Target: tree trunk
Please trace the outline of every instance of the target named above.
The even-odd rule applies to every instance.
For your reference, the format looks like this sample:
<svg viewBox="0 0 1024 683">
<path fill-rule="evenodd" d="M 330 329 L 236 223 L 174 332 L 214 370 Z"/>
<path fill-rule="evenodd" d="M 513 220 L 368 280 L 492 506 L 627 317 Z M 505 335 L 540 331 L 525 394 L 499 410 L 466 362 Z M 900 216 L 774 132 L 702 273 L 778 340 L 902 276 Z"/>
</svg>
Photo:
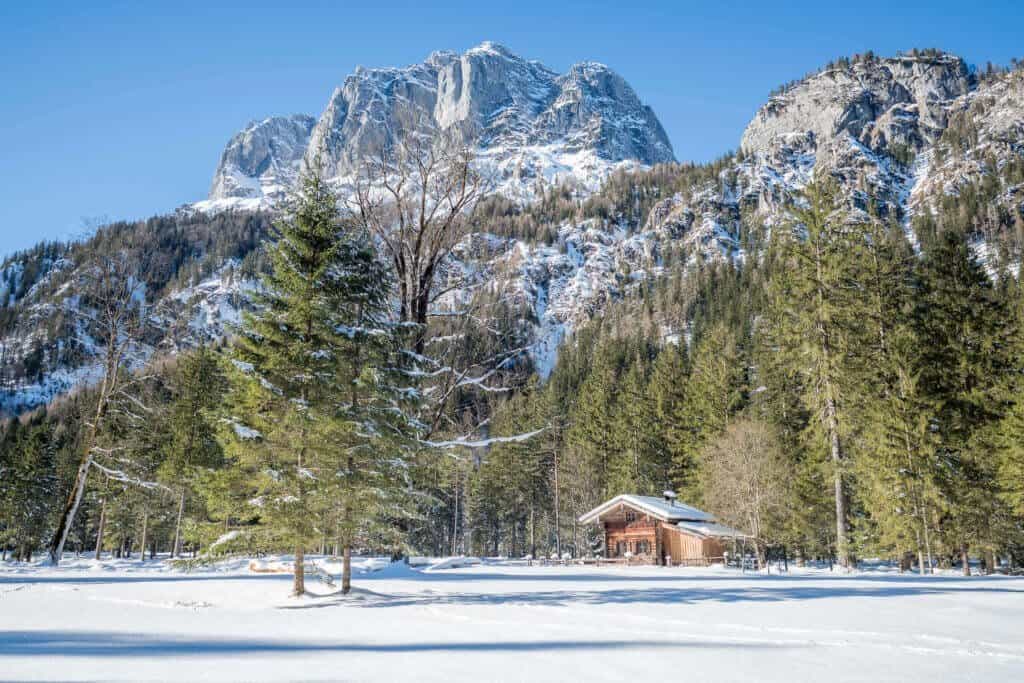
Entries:
<svg viewBox="0 0 1024 683">
<path fill-rule="evenodd" d="M 830 397 L 826 402 L 826 415 L 830 446 L 830 455 L 834 469 L 834 488 L 836 527 L 836 552 L 839 563 L 843 566 L 848 568 L 850 564 L 846 523 L 846 505 L 842 471 L 842 458 L 837 413 L 834 400 Z"/>
<path fill-rule="evenodd" d="M 931 547 L 929 526 L 927 522 L 927 509 L 925 506 L 922 510 L 923 526 L 923 532 L 924 536 L 927 565 L 927 572 L 932 574 L 933 557 Z"/>
<path fill-rule="evenodd" d="M 140 562 L 145 562 L 145 543 L 147 534 L 150 529 L 150 511 L 146 510 L 142 514 L 142 537 L 138 543 L 138 558 Z"/>
<path fill-rule="evenodd" d="M 59 564 L 69 532 L 84 494 L 88 473 L 92 463 L 92 449 L 88 445 L 82 456 L 77 472 L 75 482 L 59 518 L 56 531 L 49 551 L 51 563 L 55 565 Z"/>
<path fill-rule="evenodd" d="M 171 554 L 172 558 L 178 556 L 181 551 L 181 527 L 185 503 L 185 490 L 183 486 L 181 490 L 175 528 L 174 540 Z"/>
<path fill-rule="evenodd" d="M 342 586 L 342 594 L 347 595 L 351 589 L 351 544 L 346 541 L 343 548 Z"/>
<path fill-rule="evenodd" d="M 452 535 L 451 542 L 451 556 L 457 555 L 458 514 L 459 508 L 459 477 L 458 466 L 456 462 L 455 469 L 454 504 L 453 515 Z"/>
<path fill-rule="evenodd" d="M 555 548 L 557 557 L 560 561 L 562 558 L 560 534 L 560 503 L 559 480 L 559 465 L 558 452 L 556 447 L 554 457 L 554 515 L 555 537 Z"/>
<path fill-rule="evenodd" d="M 294 566 L 294 576 L 292 596 L 297 598 L 305 594 L 304 584 L 304 548 L 300 545 L 296 547 Z"/>
<path fill-rule="evenodd" d="M 983 553 L 985 565 L 985 574 L 990 575 L 995 573 L 995 553 L 991 551 L 987 551 Z"/>
<path fill-rule="evenodd" d="M 962 571 L 964 576 L 970 576 L 971 572 L 969 563 L 968 550 L 966 544 L 962 544 L 960 550 L 961 559 L 962 565 Z"/>
<path fill-rule="evenodd" d="M 831 369 L 832 341 L 825 317 L 825 299 L 822 249 L 819 239 L 816 243 L 815 262 L 817 287 L 816 296 L 817 300 L 816 325 L 824 368 L 825 418 L 825 426 L 829 441 L 830 456 L 834 466 L 834 488 L 836 523 L 836 553 L 842 566 L 848 566 L 846 510 L 842 473 L 842 456 L 839 430 L 838 409 L 836 403 L 836 388 L 834 384 L 834 378 L 830 375 Z"/>
<path fill-rule="evenodd" d="M 97 535 L 95 554 L 95 559 L 100 561 L 102 551 L 104 530 L 106 519 L 106 496 L 104 496 L 101 506 L 101 511 Z"/>
<path fill-rule="evenodd" d="M 93 448 L 99 428 L 105 414 L 108 399 L 116 381 L 114 374 L 117 366 L 116 359 L 113 354 L 112 347 L 108 347 L 107 359 L 105 364 L 106 372 L 100 385 L 95 414 L 82 445 L 83 450 L 73 486 L 59 518 L 54 536 L 49 550 L 51 564 L 56 565 L 60 562 L 65 544 L 82 499 L 93 458 Z"/>
<path fill-rule="evenodd" d="M 531 558 L 536 559 L 536 531 L 535 524 L 536 524 L 534 507 L 531 502 L 530 517 L 530 552 Z"/>
</svg>

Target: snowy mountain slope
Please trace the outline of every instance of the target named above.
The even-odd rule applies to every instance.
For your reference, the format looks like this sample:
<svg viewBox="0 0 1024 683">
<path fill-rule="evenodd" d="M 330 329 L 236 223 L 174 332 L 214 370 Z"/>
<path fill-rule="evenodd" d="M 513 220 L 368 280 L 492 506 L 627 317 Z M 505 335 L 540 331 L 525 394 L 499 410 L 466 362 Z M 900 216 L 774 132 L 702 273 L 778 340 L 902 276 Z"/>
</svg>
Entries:
<svg viewBox="0 0 1024 683">
<path fill-rule="evenodd" d="M 923 171 L 915 183 L 908 201 L 910 209 L 919 211 L 924 209 L 929 197 L 954 194 L 966 183 L 979 181 L 1003 168 L 1010 160 L 1024 158 L 1024 71 L 1017 71 L 1005 75 L 955 100 L 950 107 L 951 130 L 935 151 L 926 155 Z M 1006 204 L 1019 207 L 1024 206 L 1024 187 L 1017 185 L 1006 189 L 1001 199 Z"/>
<path fill-rule="evenodd" d="M 1024 164 L 1024 71 L 977 77 L 959 58 L 934 52 L 887 58 L 844 59 L 785 88 L 758 111 L 742 135 L 739 154 L 704 167 L 662 166 L 648 172 L 607 176 L 616 166 L 647 165 L 672 156 L 658 123 L 621 79 L 600 65 L 582 63 L 562 76 L 489 43 L 462 54 L 434 53 L 422 64 L 402 69 L 359 69 L 334 95 L 325 113 L 309 130 L 310 142 L 298 153 L 307 118 L 260 122 L 235 139 L 221 168 L 249 179 L 235 184 L 215 179 L 213 201 L 223 207 L 263 206 L 308 156 L 315 140 L 328 146 L 332 173 L 351 173 L 361 154 L 388 137 L 407 134 L 415 113 L 428 113 L 431 126 L 480 126 L 481 160 L 503 170 L 502 192 L 514 199 L 535 198 L 535 181 L 564 173 L 581 183 L 572 195 L 575 216 L 548 218 L 544 239 L 515 234 L 498 237 L 488 224 L 458 247 L 444 274 L 465 283 L 454 299 L 483 284 L 506 292 L 515 302 L 532 343 L 530 356 L 542 377 L 551 371 L 560 343 L 581 324 L 646 280 L 663 276 L 668 262 L 758 261 L 756 251 L 769 230 L 786 219 L 786 206 L 816 173 L 833 177 L 852 206 L 866 211 L 872 201 L 881 215 L 898 221 L 916 245 L 914 217 L 938 208 L 936 202 L 982 180 L 992 186 L 993 207 L 1024 215 L 1024 183 L 1005 183 L 1001 174 L 1015 164 Z M 19 322 L 0 330 L 1 408 L 23 410 L 75 385 L 88 363 L 66 352 L 68 330 L 52 325 L 72 292 L 58 290 L 76 264 L 60 252 L 33 261 L 16 259 L 0 264 L 0 310 Z M 167 348 L 226 335 L 246 304 L 245 291 L 254 285 L 234 267 L 247 253 L 243 249 L 176 287 L 160 289 L 152 306 L 163 312 Z M 606 177 L 652 199 L 642 211 L 623 202 L 611 185 L 596 188 Z M 991 235 L 979 235 L 972 245 L 985 258 L 994 260 L 999 250 Z M 280 126 L 294 134 L 291 145 L 276 144 L 273 137 Z M 586 210 L 584 197 L 616 207 L 605 211 Z M 667 338 L 686 331 L 666 328 Z M 524 202 L 521 212 L 541 204 Z"/>
<path fill-rule="evenodd" d="M 570 181 L 592 192 L 611 171 L 624 165 L 647 165 L 674 160 L 671 144 L 652 110 L 643 104 L 625 81 L 606 66 L 592 62 L 578 63 L 561 76 L 538 62 L 525 60 L 502 46 L 486 42 L 463 53 L 435 52 L 422 63 L 402 68 L 359 68 L 334 90 L 323 113 L 310 130 L 308 117 L 275 118 L 252 124 L 230 141 L 216 172 L 208 201 L 197 203 L 197 209 L 247 208 L 274 203 L 293 179 L 300 157 L 304 165 L 319 163 L 328 177 L 341 181 L 352 176 L 367 157 L 412 135 L 439 130 L 478 144 L 481 164 L 493 172 L 498 191 L 522 200 L 537 197 L 541 187 Z"/>
</svg>

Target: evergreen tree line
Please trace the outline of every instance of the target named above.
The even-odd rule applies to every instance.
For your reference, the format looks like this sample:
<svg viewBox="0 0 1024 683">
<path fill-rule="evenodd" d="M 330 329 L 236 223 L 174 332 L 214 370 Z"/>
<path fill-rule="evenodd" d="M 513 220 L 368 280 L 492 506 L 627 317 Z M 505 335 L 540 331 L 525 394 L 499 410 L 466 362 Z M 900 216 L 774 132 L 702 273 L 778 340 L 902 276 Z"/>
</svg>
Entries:
<svg viewBox="0 0 1024 683">
<path fill-rule="evenodd" d="M 597 530 L 578 525 L 579 515 L 619 492 L 659 495 L 665 488 L 758 536 L 761 557 L 774 545 L 799 558 L 828 558 L 847 564 L 875 554 L 927 569 L 971 556 L 1019 560 L 1024 458 L 1019 448 L 1024 410 L 1017 398 L 1021 359 L 1020 295 L 1012 246 L 979 259 L 978 238 L 1011 237 L 1021 213 L 999 207 L 990 181 L 933 202 L 938 211 L 914 219 L 920 245 L 910 245 L 900 223 L 849 213 L 829 180 L 811 185 L 786 226 L 747 232 L 742 263 L 666 258 L 664 278 L 644 282 L 573 336 L 547 381 L 532 380 L 519 348 L 529 331 L 516 307 L 497 286 L 480 288 L 474 316 L 440 315 L 427 334 L 412 321 L 393 319 L 394 276 L 359 223 L 338 213 L 336 199 L 317 178 L 309 178 L 264 249 L 249 248 L 248 269 L 264 278 L 257 305 L 227 349 L 202 348 L 144 369 L 118 367 L 130 387 L 97 411 L 95 391 L 86 390 L 4 427 L 0 464 L 0 546 L 22 558 L 47 544 L 85 452 L 99 455 L 68 535 L 70 549 L 138 554 L 143 549 L 208 554 L 292 550 L 300 568 L 304 551 L 586 555 L 600 550 Z M 600 197 L 583 202 L 557 189 L 532 210 L 483 202 L 476 228 L 511 217 L 509 237 L 574 216 L 640 225 L 655 202 L 720 177 L 722 167 L 667 166 L 611 178 Z M 532 434 L 536 436 L 440 456 L 422 440 L 475 431 L 487 435 Z M 516 391 L 489 391 L 467 375 L 444 388 L 436 380 L 481 358 L 499 358 L 495 369 Z M 145 267 L 178 277 L 202 250 L 178 262 L 161 256 Z M 141 245 L 113 229 L 95 238 L 121 253 Z M 429 353 L 439 341 L 448 345 L 443 363 L 412 350 L 412 340 Z M 238 227 L 257 242 L 265 228 L 254 218 Z M 1020 173 L 1018 164 L 1003 165 L 1002 186 Z M 486 325 L 465 327 L 462 323 L 486 310 Z"/>
<path fill-rule="evenodd" d="M 809 188 L 804 208 L 795 206 L 789 229 L 776 230 L 753 266 L 725 264 L 698 269 L 688 278 L 672 276 L 614 307 L 582 330 L 563 349 L 550 380 L 532 385 L 496 409 L 495 426 L 510 431 L 545 429 L 535 442 L 495 445 L 478 464 L 467 466 L 463 545 L 471 552 L 520 554 L 588 553 L 601 539 L 575 522 L 580 514 L 618 493 L 659 495 L 665 488 L 745 529 L 757 528 L 761 555 L 774 545 L 801 559 L 820 558 L 851 564 L 863 557 L 883 557 L 924 571 L 978 557 L 989 571 L 1000 561 L 1021 562 L 1024 402 L 1018 401 L 1022 357 L 1021 292 L 1016 278 L 991 276 L 972 245 L 979 233 L 960 208 L 924 218 L 931 236 L 917 254 L 898 224 L 858 219 L 845 209 L 835 186 L 825 180 Z M 673 320 L 684 322 L 683 335 L 665 335 Z"/>
</svg>

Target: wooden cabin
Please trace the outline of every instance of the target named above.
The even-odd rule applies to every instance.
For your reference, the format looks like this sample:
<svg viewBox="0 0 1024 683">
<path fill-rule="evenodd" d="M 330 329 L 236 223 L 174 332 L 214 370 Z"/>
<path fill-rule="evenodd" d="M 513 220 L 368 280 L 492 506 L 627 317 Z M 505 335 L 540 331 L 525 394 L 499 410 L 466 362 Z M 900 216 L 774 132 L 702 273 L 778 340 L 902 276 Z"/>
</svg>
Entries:
<svg viewBox="0 0 1024 683">
<path fill-rule="evenodd" d="M 743 541 L 750 538 L 747 534 L 719 523 L 711 514 L 679 502 L 671 492 L 666 492 L 663 498 L 625 494 L 617 496 L 580 517 L 580 523 L 602 525 L 605 534 L 604 557 L 660 565 L 705 565 L 721 561 L 737 540 Z"/>
</svg>

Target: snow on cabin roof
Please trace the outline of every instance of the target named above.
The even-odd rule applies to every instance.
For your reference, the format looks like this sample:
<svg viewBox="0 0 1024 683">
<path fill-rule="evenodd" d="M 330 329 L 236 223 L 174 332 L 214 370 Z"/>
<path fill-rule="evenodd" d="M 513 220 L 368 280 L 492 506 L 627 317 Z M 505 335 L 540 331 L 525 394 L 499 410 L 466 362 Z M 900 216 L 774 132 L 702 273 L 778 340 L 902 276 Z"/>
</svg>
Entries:
<svg viewBox="0 0 1024 683">
<path fill-rule="evenodd" d="M 703 522 L 705 523 L 683 521 L 675 525 L 682 531 L 703 537 L 722 538 L 753 538 L 750 535 L 735 529 L 716 522 Z"/>
<path fill-rule="evenodd" d="M 669 501 L 659 497 L 622 494 L 606 502 L 578 518 L 581 523 L 587 523 L 595 521 L 602 515 L 618 505 L 622 504 L 647 513 L 664 521 L 686 520 L 706 522 L 715 522 L 714 516 L 708 513 L 675 500 Z"/>
</svg>

